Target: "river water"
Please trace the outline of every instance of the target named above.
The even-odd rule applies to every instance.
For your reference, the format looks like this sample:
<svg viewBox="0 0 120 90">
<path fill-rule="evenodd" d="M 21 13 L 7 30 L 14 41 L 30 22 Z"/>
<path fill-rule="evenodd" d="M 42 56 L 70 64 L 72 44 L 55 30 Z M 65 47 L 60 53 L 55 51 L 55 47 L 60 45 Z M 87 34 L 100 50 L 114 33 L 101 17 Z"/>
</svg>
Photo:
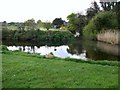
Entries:
<svg viewBox="0 0 120 90">
<path fill-rule="evenodd" d="M 91 59 L 96 60 L 114 60 L 112 61 L 120 60 L 120 45 L 113 45 L 101 42 L 85 40 L 80 39 L 76 39 L 74 42 L 66 44 L 62 44 L 58 42 L 56 43 L 52 43 L 51 41 L 51 43 L 33 42 L 11 42 L 9 41 L 5 42 L 4 40 L 3 44 L 7 45 L 8 49 L 13 51 L 16 50 L 20 50 L 24 52 L 33 53 L 39 53 L 41 55 L 45 55 L 51 52 L 52 52 L 54 56 L 62 58 L 73 58 L 87 60 Z"/>
</svg>

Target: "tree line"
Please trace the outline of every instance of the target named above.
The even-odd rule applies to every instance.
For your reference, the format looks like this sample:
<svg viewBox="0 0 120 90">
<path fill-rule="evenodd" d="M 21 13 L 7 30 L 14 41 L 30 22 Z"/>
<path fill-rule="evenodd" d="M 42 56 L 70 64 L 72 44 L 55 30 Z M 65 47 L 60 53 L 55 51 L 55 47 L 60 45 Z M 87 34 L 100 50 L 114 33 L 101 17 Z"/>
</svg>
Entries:
<svg viewBox="0 0 120 90">
<path fill-rule="evenodd" d="M 44 22 L 43 22 L 40 20 L 39 19 L 36 23 L 35 20 L 32 18 L 33 19 L 28 19 L 28 20 L 22 23 L 19 22 L 15 23 L 17 22 L 12 22 L 8 23 L 5 21 L 2 22 L 2 30 L 10 29 L 7 27 L 12 26 L 18 27 L 15 29 L 22 30 L 36 30 L 42 28 L 40 27 L 45 28 L 48 30 L 51 28 L 59 28 L 63 26 L 64 26 L 68 25 L 65 23 L 68 23 L 64 20 L 61 19 L 63 18 L 55 18 L 52 23 L 48 21 Z"/>
<path fill-rule="evenodd" d="M 85 15 L 81 13 L 72 13 L 69 15 L 67 17 L 68 22 L 67 22 L 61 18 L 55 18 L 52 22 L 46 21 L 48 22 L 43 22 L 40 20 L 39 19 L 36 23 L 34 19 L 30 19 L 26 21 L 23 23 L 16 23 L 12 22 L 8 24 L 9 25 L 16 25 L 18 30 L 22 31 L 23 30 L 35 30 L 40 29 L 40 27 L 46 28 L 48 30 L 51 28 L 56 28 L 60 29 L 60 28 L 71 31 L 74 35 L 76 32 L 80 33 L 81 37 L 83 35 L 84 31 L 89 24 L 89 28 L 93 28 L 95 26 L 96 28 L 97 33 L 100 29 L 100 27 L 104 27 L 102 26 L 103 24 L 107 26 L 107 27 L 111 27 L 111 25 L 115 24 L 114 26 L 120 28 L 120 26 L 116 24 L 116 23 L 115 17 L 120 22 L 119 18 L 120 14 L 120 8 L 119 10 L 120 5 L 119 2 L 115 4 L 108 2 L 110 3 L 101 3 L 102 9 L 101 11 L 100 8 L 96 1 L 95 1 L 93 2 L 92 2 L 90 7 L 86 10 L 86 14 Z M 109 19 L 109 15 L 111 15 L 114 17 L 110 19 L 114 21 L 115 21 L 115 22 L 112 23 L 114 24 L 108 24 L 112 22 L 109 22 L 111 20 L 107 20 Z M 3 30 L 7 29 L 7 21 L 6 23 L 4 20 L 3 25 Z M 92 26 L 91 22 L 95 22 L 94 25 L 94 26 Z M 114 15 L 112 14 L 116 14 L 118 18 Z M 90 32 L 96 32 L 91 30 Z M 104 13 L 106 14 L 101 14 L 100 13 Z M 111 7 L 109 6 L 112 5 Z M 99 14 L 100 14 L 99 16 L 98 13 Z M 98 16 L 96 16 L 97 14 Z M 106 5 L 107 4 L 109 5 Z M 95 20 L 92 20 L 93 19 Z"/>
</svg>

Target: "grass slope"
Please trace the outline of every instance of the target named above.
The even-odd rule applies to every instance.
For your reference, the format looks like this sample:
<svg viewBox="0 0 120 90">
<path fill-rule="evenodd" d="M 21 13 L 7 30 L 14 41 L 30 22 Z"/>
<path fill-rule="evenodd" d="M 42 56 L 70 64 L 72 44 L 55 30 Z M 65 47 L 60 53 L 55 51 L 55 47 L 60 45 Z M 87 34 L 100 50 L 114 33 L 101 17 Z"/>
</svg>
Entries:
<svg viewBox="0 0 120 90">
<path fill-rule="evenodd" d="M 3 81 L 2 82 L 3 88 L 111 88 L 118 87 L 118 66 L 109 64 L 107 65 L 103 65 L 100 63 L 79 62 L 75 62 L 70 60 L 58 59 L 60 58 L 49 59 L 42 57 L 38 55 L 28 54 L 20 52 L 6 52 L 8 53 L 4 53 L 2 57 L 3 58 L 2 63 L 2 68 L 3 68 L 2 72 L 3 78 L 2 76 Z"/>
</svg>

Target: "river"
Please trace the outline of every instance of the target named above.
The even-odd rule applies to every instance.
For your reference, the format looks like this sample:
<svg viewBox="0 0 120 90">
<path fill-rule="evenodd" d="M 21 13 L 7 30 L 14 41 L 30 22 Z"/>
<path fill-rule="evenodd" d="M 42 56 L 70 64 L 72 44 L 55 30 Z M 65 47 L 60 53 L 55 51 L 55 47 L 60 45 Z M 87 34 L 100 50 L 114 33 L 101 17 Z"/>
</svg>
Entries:
<svg viewBox="0 0 120 90">
<path fill-rule="evenodd" d="M 111 60 L 113 61 L 120 60 L 120 45 L 113 45 L 101 42 L 96 41 L 84 40 L 80 39 L 76 39 L 74 42 L 66 44 L 58 43 L 60 42 L 54 43 L 50 42 L 52 43 L 35 42 L 17 42 L 7 41 L 3 41 L 3 44 L 7 45 L 8 49 L 13 51 L 16 50 L 20 50 L 24 52 L 31 53 L 39 53 L 41 55 L 45 55 L 51 52 L 52 52 L 54 56 L 62 58 L 73 58 L 85 60 L 93 59 L 94 60 Z"/>
</svg>

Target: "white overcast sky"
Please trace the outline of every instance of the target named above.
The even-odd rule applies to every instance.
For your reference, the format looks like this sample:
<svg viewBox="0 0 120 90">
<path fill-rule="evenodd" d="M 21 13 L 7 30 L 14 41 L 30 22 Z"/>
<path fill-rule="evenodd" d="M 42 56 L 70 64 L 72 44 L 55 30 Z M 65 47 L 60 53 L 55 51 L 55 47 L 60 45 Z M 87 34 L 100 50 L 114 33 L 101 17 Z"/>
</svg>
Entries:
<svg viewBox="0 0 120 90">
<path fill-rule="evenodd" d="M 73 13 L 82 12 L 84 13 L 86 9 L 90 7 L 91 6 L 91 2 L 93 1 L 97 1 L 99 4 L 99 0 L 0 0 L 0 22 L 2 21 L 13 22 L 11 21 L 16 22 L 24 22 L 24 21 L 29 19 L 34 18 L 36 21 L 40 19 L 40 20 L 45 21 L 51 21 L 55 19 L 56 18 L 63 18 L 61 19 L 66 20 L 66 17 L 73 12 Z"/>
</svg>

